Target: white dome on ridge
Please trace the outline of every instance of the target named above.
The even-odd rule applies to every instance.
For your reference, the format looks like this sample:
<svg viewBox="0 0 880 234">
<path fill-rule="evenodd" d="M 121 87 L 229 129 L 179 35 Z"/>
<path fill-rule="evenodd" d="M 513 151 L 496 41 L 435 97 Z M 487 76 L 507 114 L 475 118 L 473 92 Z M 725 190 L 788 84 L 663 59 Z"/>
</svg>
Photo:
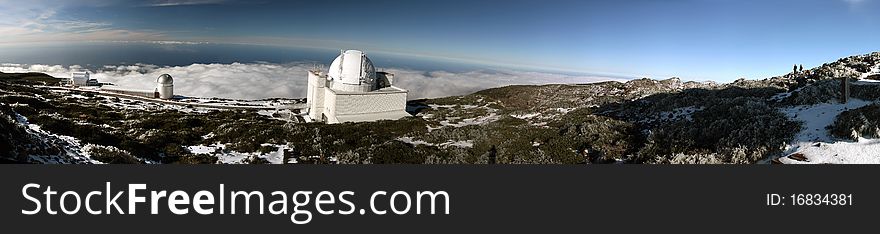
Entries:
<svg viewBox="0 0 880 234">
<path fill-rule="evenodd" d="M 363 51 L 355 50 L 347 50 L 342 52 L 339 56 L 334 59 L 329 68 L 328 75 L 333 82 L 340 82 L 348 85 L 371 86 L 375 83 L 376 77 L 375 67 Z"/>
<path fill-rule="evenodd" d="M 173 80 L 171 76 L 167 74 L 161 74 L 157 79 L 157 83 L 162 84 L 172 84 L 173 82 Z"/>
<path fill-rule="evenodd" d="M 171 76 L 167 74 L 161 74 L 157 79 L 157 84 L 156 93 L 157 91 L 159 95 L 158 97 L 162 99 L 171 99 L 174 97 L 173 92 L 173 80 Z"/>
</svg>

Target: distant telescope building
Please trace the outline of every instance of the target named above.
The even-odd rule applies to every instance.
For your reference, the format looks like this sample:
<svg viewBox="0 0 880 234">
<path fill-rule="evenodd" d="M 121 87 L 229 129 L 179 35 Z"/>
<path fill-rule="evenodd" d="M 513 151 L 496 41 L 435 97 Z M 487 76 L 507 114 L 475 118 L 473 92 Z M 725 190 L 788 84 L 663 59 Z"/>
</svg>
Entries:
<svg viewBox="0 0 880 234">
<path fill-rule="evenodd" d="M 385 72 L 377 72 L 373 64 L 364 52 L 356 50 L 342 51 L 332 62 L 326 74 L 319 69 L 309 70 L 307 96 L 308 117 L 315 121 L 320 121 L 328 123 L 357 122 L 385 120 L 395 120 L 409 115 L 406 111 L 407 90 L 393 86 L 393 74 Z"/>
<path fill-rule="evenodd" d="M 173 96 L 173 80 L 171 76 L 167 74 L 163 74 L 157 78 L 157 87 L 156 91 L 158 94 L 158 98 L 165 99 L 171 99 Z"/>
<path fill-rule="evenodd" d="M 62 79 L 61 84 L 65 86 L 75 87 L 84 86 L 95 86 L 99 85 L 97 79 L 90 79 L 90 74 L 87 72 L 71 72 L 71 78 Z"/>
<path fill-rule="evenodd" d="M 102 86 L 101 89 L 103 91 L 133 96 L 148 98 L 167 99 L 171 99 L 174 97 L 173 90 L 173 80 L 171 76 L 167 74 L 162 74 L 156 79 L 156 83 L 157 87 L 153 90 L 148 91 L 146 90 L 134 90 L 118 88 L 107 86 Z"/>
<path fill-rule="evenodd" d="M 72 75 L 71 80 L 73 85 L 78 86 L 85 86 L 87 83 L 89 79 L 89 73 L 87 72 L 73 72 Z"/>
</svg>

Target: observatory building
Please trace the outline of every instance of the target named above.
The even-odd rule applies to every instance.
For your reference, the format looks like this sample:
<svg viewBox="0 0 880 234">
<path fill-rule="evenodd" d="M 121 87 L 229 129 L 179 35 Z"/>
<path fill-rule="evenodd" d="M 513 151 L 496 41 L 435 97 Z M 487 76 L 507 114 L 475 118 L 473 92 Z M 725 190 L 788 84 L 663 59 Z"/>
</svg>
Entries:
<svg viewBox="0 0 880 234">
<path fill-rule="evenodd" d="M 61 85 L 71 87 L 94 86 L 100 85 L 96 79 L 91 79 L 88 72 L 71 72 L 71 78 L 62 78 Z"/>
<path fill-rule="evenodd" d="M 101 89 L 102 91 L 121 94 L 146 98 L 168 99 L 172 99 L 174 97 L 173 90 L 173 80 L 171 76 L 167 74 L 161 74 L 156 80 L 156 88 L 150 91 L 144 90 L 134 90 L 118 88 L 107 86 L 102 86 Z"/>
<path fill-rule="evenodd" d="M 158 93 L 157 97 L 163 99 L 171 99 L 173 96 L 173 80 L 171 76 L 167 74 L 161 74 L 157 79 L 157 85 L 156 92 Z"/>
<path fill-rule="evenodd" d="M 307 103 L 308 117 L 314 121 L 320 121 L 328 123 L 357 122 L 384 120 L 394 120 L 410 115 L 405 111 L 407 96 L 407 91 L 393 86 L 393 74 L 384 72 L 377 72 L 373 64 L 362 51 L 354 50 L 346 50 L 333 60 L 326 74 L 318 69 L 310 70 L 308 76 Z"/>
</svg>

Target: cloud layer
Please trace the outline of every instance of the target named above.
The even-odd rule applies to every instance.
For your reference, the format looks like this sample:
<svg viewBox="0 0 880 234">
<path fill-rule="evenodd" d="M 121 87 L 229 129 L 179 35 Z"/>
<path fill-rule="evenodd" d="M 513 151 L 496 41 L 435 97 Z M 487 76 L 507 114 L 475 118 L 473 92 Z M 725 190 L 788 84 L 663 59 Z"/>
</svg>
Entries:
<svg viewBox="0 0 880 234">
<path fill-rule="evenodd" d="M 258 99 L 278 97 L 287 98 L 299 98 L 305 96 L 307 83 L 307 71 L 312 68 L 312 64 L 298 63 L 283 64 L 263 63 L 234 63 L 230 64 L 194 64 L 186 66 L 173 66 L 163 67 L 147 64 L 111 66 L 89 70 L 79 66 L 8 64 L 0 64 L 0 72 L 42 72 L 58 77 L 69 77 L 71 71 L 87 70 L 92 73 L 92 77 L 104 83 L 112 83 L 121 88 L 148 90 L 154 89 L 156 78 L 162 74 L 170 74 L 174 79 L 175 94 L 202 97 L 217 97 L 239 99 Z M 474 71 L 460 72 L 438 71 L 425 71 L 391 68 L 383 71 L 395 73 L 395 86 L 410 90 L 408 99 L 431 98 L 466 94 L 489 88 L 518 84 L 586 83 L 621 79 L 614 78 L 589 76 L 575 76 L 551 73 L 512 71 Z"/>
</svg>

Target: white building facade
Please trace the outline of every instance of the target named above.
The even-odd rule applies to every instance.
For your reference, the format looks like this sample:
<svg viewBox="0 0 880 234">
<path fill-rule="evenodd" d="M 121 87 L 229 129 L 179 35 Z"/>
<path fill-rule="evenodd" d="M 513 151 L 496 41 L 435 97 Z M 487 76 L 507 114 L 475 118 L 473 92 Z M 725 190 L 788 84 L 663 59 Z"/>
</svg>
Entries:
<svg viewBox="0 0 880 234">
<path fill-rule="evenodd" d="M 410 116 L 406 111 L 407 90 L 393 86 L 393 74 L 384 72 L 377 72 L 373 64 L 362 51 L 354 50 L 341 51 L 339 56 L 332 62 L 326 74 L 322 71 L 316 69 L 309 71 L 308 78 L 307 98 L 308 116 L 314 121 L 320 121 L 328 123 L 357 122 L 385 120 L 395 120 L 403 117 Z"/>
<path fill-rule="evenodd" d="M 96 79 L 90 79 L 90 73 L 86 72 L 71 72 L 71 78 L 62 78 L 61 85 L 71 87 L 94 86 L 100 85 Z"/>
<path fill-rule="evenodd" d="M 87 72 L 73 72 L 72 75 L 71 80 L 73 85 L 76 86 L 86 86 L 90 78 L 89 73 Z"/>
</svg>

